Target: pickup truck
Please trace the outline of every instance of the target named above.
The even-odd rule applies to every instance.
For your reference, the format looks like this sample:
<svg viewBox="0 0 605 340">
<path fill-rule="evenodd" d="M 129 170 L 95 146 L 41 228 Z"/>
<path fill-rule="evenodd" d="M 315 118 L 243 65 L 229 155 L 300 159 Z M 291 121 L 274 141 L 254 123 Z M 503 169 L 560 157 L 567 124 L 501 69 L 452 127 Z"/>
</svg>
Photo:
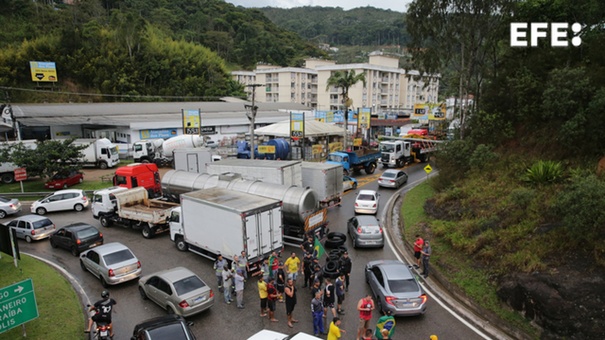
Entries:
<svg viewBox="0 0 605 340">
<path fill-rule="evenodd" d="M 363 169 L 368 174 L 373 174 L 377 166 L 377 162 L 381 156 L 380 150 L 366 149 L 351 151 L 343 151 L 333 152 L 329 154 L 326 163 L 331 164 L 338 164 L 342 165 L 344 175 L 348 175 L 352 172 L 359 172 Z"/>
</svg>

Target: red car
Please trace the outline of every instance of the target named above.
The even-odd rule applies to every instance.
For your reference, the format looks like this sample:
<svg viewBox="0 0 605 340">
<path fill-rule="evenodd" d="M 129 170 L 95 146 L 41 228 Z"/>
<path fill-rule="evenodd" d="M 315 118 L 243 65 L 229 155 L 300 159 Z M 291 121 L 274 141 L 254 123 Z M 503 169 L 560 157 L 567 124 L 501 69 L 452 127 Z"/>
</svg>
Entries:
<svg viewBox="0 0 605 340">
<path fill-rule="evenodd" d="M 69 172 L 64 172 L 55 174 L 51 179 L 51 180 L 45 183 L 45 188 L 50 189 L 59 189 L 63 188 L 64 189 L 70 186 L 78 184 L 83 182 L 83 173 L 76 171 Z"/>
</svg>

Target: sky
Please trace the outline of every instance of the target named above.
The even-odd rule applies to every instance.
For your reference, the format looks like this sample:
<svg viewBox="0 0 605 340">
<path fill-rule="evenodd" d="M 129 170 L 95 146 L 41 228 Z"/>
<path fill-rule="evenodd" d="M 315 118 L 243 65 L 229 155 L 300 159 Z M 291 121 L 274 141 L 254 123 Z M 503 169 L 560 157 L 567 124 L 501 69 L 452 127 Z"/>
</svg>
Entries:
<svg viewBox="0 0 605 340">
<path fill-rule="evenodd" d="M 307 6 L 336 7 L 342 7 L 345 11 L 353 8 L 370 6 L 375 8 L 388 9 L 400 12 L 406 12 L 407 6 L 412 0 L 224 0 L 237 6 L 250 7 L 272 7 L 287 8 Z"/>
</svg>

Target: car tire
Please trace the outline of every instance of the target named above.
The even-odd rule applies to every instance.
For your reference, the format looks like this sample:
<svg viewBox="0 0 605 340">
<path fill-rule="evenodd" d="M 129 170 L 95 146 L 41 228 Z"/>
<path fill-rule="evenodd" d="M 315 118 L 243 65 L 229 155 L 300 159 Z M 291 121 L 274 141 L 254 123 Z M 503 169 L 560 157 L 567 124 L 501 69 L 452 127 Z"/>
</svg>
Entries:
<svg viewBox="0 0 605 340">
<path fill-rule="evenodd" d="M 147 300 L 148 298 L 143 288 L 139 286 L 138 288 L 139 292 L 140 295 L 143 300 Z"/>
<path fill-rule="evenodd" d="M 150 239 L 154 237 L 155 235 L 155 229 L 151 227 L 147 224 L 145 224 L 142 228 L 141 232 L 143 237 L 147 239 Z"/>
<path fill-rule="evenodd" d="M 172 315 L 172 314 L 176 314 L 176 313 L 172 307 L 170 306 L 166 306 L 167 312 L 167 314 Z"/>
<path fill-rule="evenodd" d="M 100 279 L 101 283 L 104 288 L 108 288 L 109 287 L 108 283 L 107 283 L 102 275 L 101 274 Z"/>
<path fill-rule="evenodd" d="M 78 212 L 79 212 L 83 211 L 84 207 L 82 204 L 77 204 L 74 206 L 74 210 Z"/>
<path fill-rule="evenodd" d="M 186 251 L 188 250 L 188 246 L 186 242 L 184 240 L 183 236 L 177 236 L 175 240 L 175 244 L 178 250 L 181 251 Z"/>
<path fill-rule="evenodd" d="M 70 249 L 72 255 L 76 257 L 80 256 L 79 255 L 79 252 L 77 248 L 78 247 L 72 246 Z"/>
<path fill-rule="evenodd" d="M 41 207 L 36 209 L 36 214 L 41 215 L 47 214 L 46 213 L 46 209 Z"/>
<path fill-rule="evenodd" d="M 352 190 L 356 190 L 358 185 L 357 183 L 354 183 L 352 187 Z"/>
<path fill-rule="evenodd" d="M 87 271 L 87 269 L 82 260 L 80 260 L 80 266 L 83 271 Z"/>
<path fill-rule="evenodd" d="M 50 244 L 52 248 L 56 248 L 58 247 L 57 244 L 56 245 L 52 238 L 48 241 L 50 241 Z"/>
<path fill-rule="evenodd" d="M 100 162 L 99 164 L 99 168 L 104 170 L 108 168 L 108 164 L 107 163 L 103 161 L 104 162 Z"/>
<path fill-rule="evenodd" d="M 33 241 L 31 237 L 29 235 L 25 237 L 25 239 L 27 243 L 31 243 Z"/>
<path fill-rule="evenodd" d="M 112 224 L 111 220 L 107 217 L 105 216 L 101 216 L 99 219 L 101 226 L 109 228 Z"/>
<path fill-rule="evenodd" d="M 6 217 L 7 215 L 7 213 L 5 211 L 1 210 L 0 210 L 0 219 L 2 219 Z"/>
<path fill-rule="evenodd" d="M 378 313 L 383 313 L 383 308 L 382 303 L 379 297 L 377 296 L 375 297 L 376 303 L 376 309 L 380 312 Z"/>
<path fill-rule="evenodd" d="M 328 248 L 337 248 L 343 245 L 346 241 L 346 235 L 342 233 L 338 232 L 332 232 L 328 233 L 326 237 L 327 237 L 326 241 L 324 242 L 324 246 Z"/>
</svg>

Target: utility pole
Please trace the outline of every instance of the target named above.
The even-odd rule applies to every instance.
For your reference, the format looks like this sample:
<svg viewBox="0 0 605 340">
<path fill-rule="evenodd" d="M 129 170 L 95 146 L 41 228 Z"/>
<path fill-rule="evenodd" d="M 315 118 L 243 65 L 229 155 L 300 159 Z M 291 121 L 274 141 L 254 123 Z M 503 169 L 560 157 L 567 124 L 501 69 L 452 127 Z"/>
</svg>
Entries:
<svg viewBox="0 0 605 340">
<path fill-rule="evenodd" d="M 246 86 L 252 88 L 252 105 L 244 105 L 246 111 L 246 115 L 250 122 L 251 123 L 250 128 L 250 137 L 251 159 L 255 159 L 255 134 L 254 136 L 255 120 L 258 108 L 255 104 L 255 90 L 257 87 L 264 86 L 263 84 L 250 84 Z"/>
</svg>

